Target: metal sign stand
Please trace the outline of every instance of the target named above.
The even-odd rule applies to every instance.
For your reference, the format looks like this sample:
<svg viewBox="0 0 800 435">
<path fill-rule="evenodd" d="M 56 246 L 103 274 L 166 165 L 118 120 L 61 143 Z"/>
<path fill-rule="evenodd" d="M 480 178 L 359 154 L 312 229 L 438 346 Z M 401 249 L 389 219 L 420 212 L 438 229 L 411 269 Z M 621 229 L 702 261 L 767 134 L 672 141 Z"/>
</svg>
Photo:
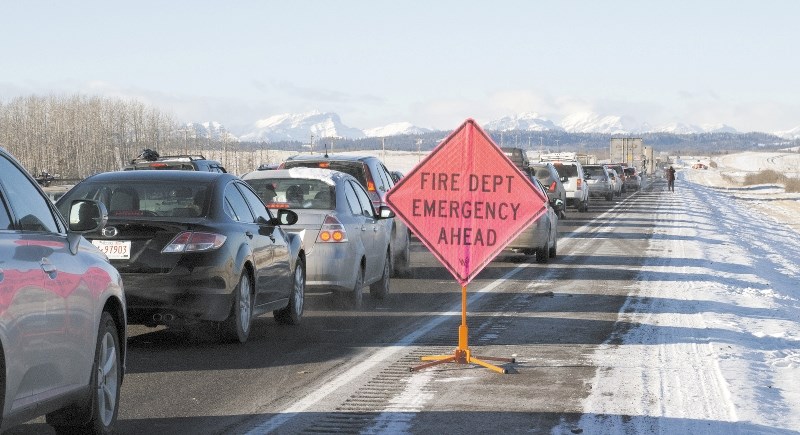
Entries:
<svg viewBox="0 0 800 435">
<path fill-rule="evenodd" d="M 473 357 L 468 347 L 468 329 L 466 319 L 467 295 L 465 284 L 462 288 L 462 305 L 461 324 L 459 328 L 459 343 L 453 355 L 441 355 L 425 356 L 421 357 L 421 361 L 432 361 L 417 366 L 411 367 L 409 371 L 415 371 L 445 363 L 452 362 L 458 364 L 476 364 L 502 374 L 508 374 L 507 369 L 482 361 L 485 360 L 512 363 L 516 362 L 514 358 L 507 358 L 480 356 Z"/>
</svg>

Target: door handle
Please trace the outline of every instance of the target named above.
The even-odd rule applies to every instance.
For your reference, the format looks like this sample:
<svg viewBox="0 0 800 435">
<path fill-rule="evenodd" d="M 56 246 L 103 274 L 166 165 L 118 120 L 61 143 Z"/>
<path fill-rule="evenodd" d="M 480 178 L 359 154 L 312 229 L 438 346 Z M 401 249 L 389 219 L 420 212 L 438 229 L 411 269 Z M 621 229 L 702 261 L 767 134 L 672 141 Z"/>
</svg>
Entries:
<svg viewBox="0 0 800 435">
<path fill-rule="evenodd" d="M 245 232 L 246 236 L 251 239 L 253 238 L 253 233 L 249 230 Z"/>
<path fill-rule="evenodd" d="M 272 242 L 275 242 L 275 236 L 271 234 L 268 236 Z"/>
<path fill-rule="evenodd" d="M 361 228 L 362 231 L 366 231 L 367 229 L 365 225 L 364 224 Z"/>
<path fill-rule="evenodd" d="M 46 258 L 42 258 L 41 262 L 40 260 L 40 265 L 43 271 L 47 274 L 53 279 L 54 275 L 57 271 L 56 267 Z"/>
</svg>

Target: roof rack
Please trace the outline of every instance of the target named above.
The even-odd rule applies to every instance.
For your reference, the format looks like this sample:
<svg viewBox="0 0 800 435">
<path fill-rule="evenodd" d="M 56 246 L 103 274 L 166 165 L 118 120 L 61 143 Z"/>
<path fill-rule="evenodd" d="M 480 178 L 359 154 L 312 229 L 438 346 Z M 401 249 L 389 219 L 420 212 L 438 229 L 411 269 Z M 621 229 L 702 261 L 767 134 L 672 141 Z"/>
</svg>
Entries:
<svg viewBox="0 0 800 435">
<path fill-rule="evenodd" d="M 184 161 L 203 160 L 207 159 L 202 155 L 169 155 L 167 156 L 159 156 L 156 161 L 172 160 L 173 161 Z M 154 162 L 145 158 L 136 158 L 131 161 L 132 164 L 138 163 L 149 162 Z"/>
</svg>

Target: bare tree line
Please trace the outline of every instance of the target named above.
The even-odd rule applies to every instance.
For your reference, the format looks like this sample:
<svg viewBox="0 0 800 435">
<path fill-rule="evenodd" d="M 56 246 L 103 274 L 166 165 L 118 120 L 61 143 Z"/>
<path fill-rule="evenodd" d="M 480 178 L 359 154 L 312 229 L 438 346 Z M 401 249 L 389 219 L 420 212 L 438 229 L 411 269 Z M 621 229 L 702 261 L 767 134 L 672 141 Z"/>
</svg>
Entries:
<svg viewBox="0 0 800 435">
<path fill-rule="evenodd" d="M 184 136 L 177 133 L 178 125 L 172 117 L 136 101 L 125 101 L 99 97 L 75 96 L 30 96 L 17 98 L 5 104 L 0 101 L 0 145 L 8 150 L 33 174 L 46 171 L 64 178 L 82 178 L 94 173 L 119 169 L 121 165 L 140 153 L 143 148 L 157 149 L 161 152 L 178 152 L 180 146 L 184 144 Z"/>
</svg>

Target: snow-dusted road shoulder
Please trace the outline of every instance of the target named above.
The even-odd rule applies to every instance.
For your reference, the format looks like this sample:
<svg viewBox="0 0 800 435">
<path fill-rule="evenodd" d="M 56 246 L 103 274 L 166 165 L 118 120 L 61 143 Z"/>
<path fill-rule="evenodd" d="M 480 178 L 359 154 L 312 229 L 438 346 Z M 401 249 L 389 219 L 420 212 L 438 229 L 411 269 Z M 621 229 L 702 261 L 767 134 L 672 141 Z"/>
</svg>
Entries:
<svg viewBox="0 0 800 435">
<path fill-rule="evenodd" d="M 737 201 L 720 191 L 679 179 L 675 193 L 668 192 L 658 183 L 649 194 L 657 205 L 658 223 L 647 250 L 651 255 L 639 274 L 637 288 L 624 307 L 614 335 L 594 355 L 597 371 L 590 396 L 584 401 L 584 414 L 578 425 L 584 434 L 604 433 L 798 433 L 800 426 L 800 295 L 797 260 L 800 256 L 800 236 L 785 225 L 766 218 L 745 202 Z M 574 425 L 554 428 L 554 433 L 575 433 Z"/>
</svg>

